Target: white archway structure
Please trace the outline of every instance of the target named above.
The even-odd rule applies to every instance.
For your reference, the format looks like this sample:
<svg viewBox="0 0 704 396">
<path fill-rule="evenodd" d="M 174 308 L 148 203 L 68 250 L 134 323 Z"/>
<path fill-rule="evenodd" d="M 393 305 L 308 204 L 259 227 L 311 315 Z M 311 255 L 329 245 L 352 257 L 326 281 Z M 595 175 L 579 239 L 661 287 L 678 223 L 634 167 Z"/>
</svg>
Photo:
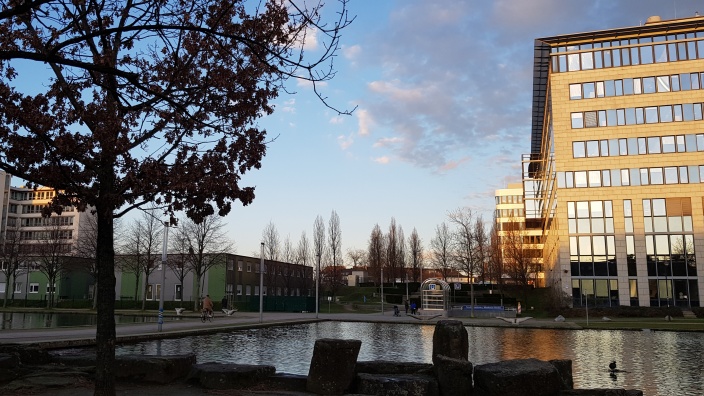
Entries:
<svg viewBox="0 0 704 396">
<path fill-rule="evenodd" d="M 450 302 L 450 285 L 443 280 L 436 278 L 430 278 L 423 281 L 421 285 L 421 309 L 424 311 L 442 311 L 446 312 L 449 310 Z"/>
</svg>

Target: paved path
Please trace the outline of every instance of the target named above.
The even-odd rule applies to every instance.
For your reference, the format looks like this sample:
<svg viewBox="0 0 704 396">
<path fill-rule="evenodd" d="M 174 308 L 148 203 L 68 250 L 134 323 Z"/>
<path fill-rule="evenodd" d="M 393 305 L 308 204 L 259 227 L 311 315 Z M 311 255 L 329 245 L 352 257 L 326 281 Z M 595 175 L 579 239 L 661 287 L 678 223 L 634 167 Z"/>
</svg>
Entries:
<svg viewBox="0 0 704 396">
<path fill-rule="evenodd" d="M 212 322 L 202 323 L 198 315 L 192 314 L 178 317 L 174 316 L 165 317 L 161 332 L 159 332 L 157 323 L 117 324 L 116 331 L 118 342 L 124 342 L 163 338 L 171 338 L 187 335 L 219 332 L 237 329 L 252 328 L 285 324 L 307 323 L 326 320 L 426 324 L 434 323 L 447 318 L 436 317 L 426 320 L 402 314 L 396 318 L 391 312 L 362 314 L 356 313 L 343 313 L 329 314 L 301 313 L 265 312 L 260 320 L 260 313 L 238 312 L 230 317 L 218 312 Z M 41 347 L 56 348 L 91 345 L 95 343 L 96 327 L 92 326 L 39 329 L 0 330 L 0 344 L 16 343 L 23 344 L 34 344 Z M 453 318 L 449 318 L 461 321 L 468 326 L 537 328 L 558 328 L 579 329 L 579 326 L 571 322 L 557 322 L 546 319 L 529 319 L 519 323 L 511 323 L 500 319 L 490 318 Z"/>
</svg>

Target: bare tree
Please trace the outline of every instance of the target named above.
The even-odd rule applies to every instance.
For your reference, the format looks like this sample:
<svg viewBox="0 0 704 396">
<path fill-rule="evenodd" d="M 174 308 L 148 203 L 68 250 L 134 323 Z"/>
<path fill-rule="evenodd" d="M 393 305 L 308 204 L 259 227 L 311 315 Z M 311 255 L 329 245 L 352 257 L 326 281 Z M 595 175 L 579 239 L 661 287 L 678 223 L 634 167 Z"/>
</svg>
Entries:
<svg viewBox="0 0 704 396">
<path fill-rule="evenodd" d="M 279 233 L 274 223 L 270 221 L 262 232 L 262 241 L 264 245 L 265 273 L 264 275 L 269 289 L 268 295 L 277 295 L 278 279 L 277 272 L 278 274 L 277 264 L 281 251 Z"/>
<path fill-rule="evenodd" d="M 169 238 L 170 250 L 172 253 L 167 261 L 167 265 L 174 274 L 181 286 L 181 296 L 175 296 L 183 301 L 183 285 L 184 287 L 186 277 L 192 272 L 193 267 L 188 263 L 191 256 L 191 245 L 187 236 L 183 233 L 177 231 L 174 236 Z"/>
<path fill-rule="evenodd" d="M 478 272 L 479 264 L 477 260 L 477 256 L 476 239 L 473 233 L 475 220 L 474 215 L 471 209 L 464 207 L 448 213 L 449 220 L 457 227 L 453 235 L 453 250 L 455 259 L 459 269 L 468 276 L 468 282 L 470 286 L 471 306 L 471 316 L 474 317 L 474 278 Z"/>
<path fill-rule="evenodd" d="M 487 263 L 488 275 L 489 279 L 497 284 L 500 292 L 502 291 L 503 281 L 503 275 L 504 271 L 503 266 L 504 261 L 501 243 L 501 238 L 499 234 L 499 226 L 495 220 L 490 231 Z"/>
<path fill-rule="evenodd" d="M 325 243 L 325 226 L 324 221 L 322 217 L 318 215 L 315 220 L 314 224 L 313 233 L 313 251 L 315 258 L 317 266 L 316 270 L 314 271 L 316 275 L 316 284 L 320 285 L 320 281 L 321 275 L 320 273 L 321 261 L 323 258 L 325 251 L 326 244 Z"/>
<path fill-rule="evenodd" d="M 293 287 L 292 287 L 295 276 L 295 273 L 293 269 L 292 263 L 295 257 L 295 251 L 292 245 L 289 234 L 287 235 L 284 241 L 282 252 L 283 269 L 281 267 L 281 273 L 283 277 L 284 295 L 293 295 Z"/>
<path fill-rule="evenodd" d="M 189 219 L 182 219 L 179 223 L 178 233 L 181 234 L 178 238 L 183 238 L 188 245 L 188 251 L 187 264 L 195 277 L 195 289 L 193 297 L 194 311 L 198 310 L 199 300 L 205 275 L 213 267 L 225 265 L 226 254 L 230 253 L 234 250 L 232 244 L 227 238 L 225 227 L 222 217 L 212 215 L 204 218 L 202 222 L 197 223 Z"/>
<path fill-rule="evenodd" d="M 3 307 L 6 307 L 10 295 L 14 299 L 14 291 L 16 286 L 17 278 L 22 272 L 22 267 L 26 266 L 28 271 L 26 251 L 21 235 L 20 227 L 16 226 L 7 226 L 3 241 L 0 259 L 0 271 L 4 274 L 6 282 L 5 297 L 4 295 Z M 19 222 L 19 219 L 14 220 Z"/>
<path fill-rule="evenodd" d="M 35 254 L 39 270 L 46 276 L 48 281 L 47 292 L 47 307 L 50 308 L 54 307 L 57 280 L 60 279 L 65 270 L 66 258 L 70 254 L 74 236 L 71 230 L 67 230 L 61 226 L 60 217 L 42 219 L 45 225 L 41 231 L 37 231 L 38 235 L 36 234 L 38 241 L 30 245 Z"/>
<path fill-rule="evenodd" d="M 366 269 L 368 261 L 367 262 L 368 255 L 366 251 L 362 249 L 348 249 L 347 255 L 353 263 L 353 268 L 361 268 Z"/>
<path fill-rule="evenodd" d="M 445 222 L 443 222 L 436 227 L 436 234 L 431 240 L 432 266 L 442 274 L 444 280 L 447 280 L 453 268 L 452 235 L 449 228 Z"/>
<path fill-rule="evenodd" d="M 421 278 L 422 263 L 423 255 L 423 251 L 422 242 L 420 238 L 416 229 L 414 228 L 408 241 L 410 258 L 410 262 L 412 270 L 412 276 L 413 282 L 418 282 Z"/>
<path fill-rule="evenodd" d="M 386 265 L 387 275 L 391 280 L 394 285 L 398 277 L 399 267 L 399 259 L 398 242 L 397 227 L 395 219 L 392 216 L 388 233 L 386 236 Z"/>
<path fill-rule="evenodd" d="M 295 256 L 295 263 L 304 265 L 309 266 L 311 265 L 310 252 L 310 243 L 307 236 L 305 231 L 303 231 L 300 238 L 296 249 Z"/>
<path fill-rule="evenodd" d="M 330 260 L 327 272 L 327 282 L 328 288 L 334 296 L 342 286 L 342 282 L 341 275 L 343 266 L 342 234 L 339 215 L 333 209 L 328 225 L 328 245 Z"/>
<path fill-rule="evenodd" d="M 535 271 L 532 265 L 534 259 L 533 254 L 534 250 L 530 249 L 524 241 L 525 231 L 525 222 L 511 216 L 508 222 L 502 223 L 502 232 L 501 243 L 503 252 L 504 264 L 504 269 L 513 280 L 522 286 L 524 303 L 527 298 L 527 293 L 531 279 L 530 275 Z"/>
<path fill-rule="evenodd" d="M 406 249 L 405 236 L 402 228 L 399 224 L 397 232 L 397 255 L 398 265 L 401 282 L 405 282 L 408 277 L 408 273 L 406 267 Z"/>
<path fill-rule="evenodd" d="M 368 248 L 368 258 L 370 274 L 376 283 L 377 278 L 379 283 L 383 283 L 382 271 L 386 258 L 386 242 L 380 227 L 377 223 L 371 233 Z"/>
<path fill-rule="evenodd" d="M 473 234 L 475 241 L 475 256 L 477 264 L 477 268 L 481 281 L 485 282 L 488 275 L 488 270 L 489 244 L 490 244 L 489 237 L 486 231 L 485 224 L 481 215 L 476 218 L 474 225 L 472 234 Z"/>
<path fill-rule="evenodd" d="M 97 217 L 88 210 L 80 215 L 80 229 L 73 256 L 82 258 L 80 267 L 93 279 L 93 287 L 91 295 L 92 303 L 92 308 L 96 310 L 97 302 L 97 281 L 98 277 L 96 256 L 97 252 Z"/>
<path fill-rule="evenodd" d="M 142 310 L 146 309 L 147 301 L 147 295 L 151 286 L 149 282 L 149 278 L 159 266 L 159 253 L 162 241 L 162 229 L 163 225 L 156 215 L 156 210 L 153 206 L 148 209 L 143 210 L 140 216 L 132 222 L 129 229 L 126 234 L 126 240 L 123 246 L 123 251 L 126 255 L 122 259 L 122 267 L 135 274 L 136 278 L 135 290 L 141 277 L 143 282 L 142 293 Z M 152 290 L 152 294 L 156 293 L 156 290 Z M 137 297 L 137 293 L 135 293 L 135 300 Z"/>
<path fill-rule="evenodd" d="M 264 242 L 264 255 L 266 260 L 279 261 L 279 257 L 281 254 L 280 237 L 276 226 L 273 222 L 269 222 L 265 228 L 262 233 L 262 242 Z"/>
</svg>

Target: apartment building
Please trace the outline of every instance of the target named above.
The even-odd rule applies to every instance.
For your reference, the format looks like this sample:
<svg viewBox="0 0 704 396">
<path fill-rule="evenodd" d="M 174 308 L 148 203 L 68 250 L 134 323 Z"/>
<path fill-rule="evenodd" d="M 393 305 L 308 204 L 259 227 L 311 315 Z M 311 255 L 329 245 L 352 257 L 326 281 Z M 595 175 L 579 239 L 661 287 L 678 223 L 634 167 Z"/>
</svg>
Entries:
<svg viewBox="0 0 704 396">
<path fill-rule="evenodd" d="M 77 272 L 75 266 L 80 265 L 79 260 L 68 259 L 76 255 L 79 235 L 86 232 L 88 212 L 80 212 L 70 206 L 64 207 L 61 215 L 54 214 L 50 217 L 42 217 L 42 208 L 49 204 L 56 194 L 56 190 L 48 187 L 28 188 L 24 186 L 17 187 L 11 186 L 12 176 L 0 170 L 0 182 L 4 188 L 0 200 L 2 216 L 0 220 L 0 243 L 2 243 L 3 260 L 0 264 L 0 298 L 4 298 L 6 293 L 11 293 L 11 298 L 37 300 L 47 299 L 48 294 L 76 297 L 72 292 L 71 281 L 77 282 L 80 277 L 83 284 L 87 276 L 77 275 L 72 278 L 64 276 L 70 271 Z M 9 273 L 9 253 L 13 249 L 23 256 L 13 279 Z M 48 284 L 46 272 L 57 274 L 55 282 Z M 87 285 L 85 290 L 80 290 L 78 297 L 82 297 L 88 294 Z"/>
<path fill-rule="evenodd" d="M 704 125 L 703 115 L 704 89 L 704 16 L 671 20 L 652 17 L 640 26 L 562 35 L 535 40 L 531 153 L 523 156 L 523 196 L 526 215 L 543 234 L 543 261 L 547 285 L 561 288 L 571 298 L 575 306 L 702 306 L 701 297 L 704 293 Z"/>
</svg>

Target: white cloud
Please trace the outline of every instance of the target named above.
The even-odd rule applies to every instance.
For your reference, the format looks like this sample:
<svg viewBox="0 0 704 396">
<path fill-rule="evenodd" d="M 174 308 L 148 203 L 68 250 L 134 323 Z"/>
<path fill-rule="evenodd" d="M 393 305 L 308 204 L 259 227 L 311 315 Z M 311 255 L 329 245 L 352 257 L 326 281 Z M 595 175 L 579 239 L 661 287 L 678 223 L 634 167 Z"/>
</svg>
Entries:
<svg viewBox="0 0 704 396">
<path fill-rule="evenodd" d="M 282 108 L 280 109 L 281 111 L 293 114 L 297 113 L 296 112 L 295 103 L 295 98 L 291 98 L 291 99 L 285 101 Z"/>
<path fill-rule="evenodd" d="M 354 142 L 353 138 L 351 135 L 347 136 L 341 135 L 337 137 L 338 144 L 342 150 L 345 150 L 349 148 Z"/>
<path fill-rule="evenodd" d="M 328 82 L 326 81 L 321 81 L 313 82 L 302 78 L 298 78 L 297 81 L 297 86 L 300 87 L 308 89 L 313 89 L 314 85 L 318 88 L 328 87 Z"/>
<path fill-rule="evenodd" d="M 374 121 L 368 111 L 364 109 L 359 109 L 354 113 L 358 120 L 358 129 L 357 134 L 360 136 L 368 136 L 370 132 L 370 128 L 374 125 Z"/>
<path fill-rule="evenodd" d="M 352 61 L 356 61 L 362 51 L 362 47 L 359 45 L 353 45 L 348 47 L 343 45 L 342 50 L 343 56 L 347 59 Z"/>
<path fill-rule="evenodd" d="M 402 142 L 403 140 L 402 138 L 398 137 L 393 137 L 391 138 L 382 138 L 377 140 L 372 146 L 376 148 L 389 146 L 397 144 Z"/>
<path fill-rule="evenodd" d="M 329 121 L 330 124 L 338 125 L 344 123 L 344 117 L 340 116 L 333 116 Z"/>
<path fill-rule="evenodd" d="M 382 156 L 374 159 L 374 162 L 381 164 L 387 164 L 390 162 L 390 158 L 386 156 Z"/>
</svg>

